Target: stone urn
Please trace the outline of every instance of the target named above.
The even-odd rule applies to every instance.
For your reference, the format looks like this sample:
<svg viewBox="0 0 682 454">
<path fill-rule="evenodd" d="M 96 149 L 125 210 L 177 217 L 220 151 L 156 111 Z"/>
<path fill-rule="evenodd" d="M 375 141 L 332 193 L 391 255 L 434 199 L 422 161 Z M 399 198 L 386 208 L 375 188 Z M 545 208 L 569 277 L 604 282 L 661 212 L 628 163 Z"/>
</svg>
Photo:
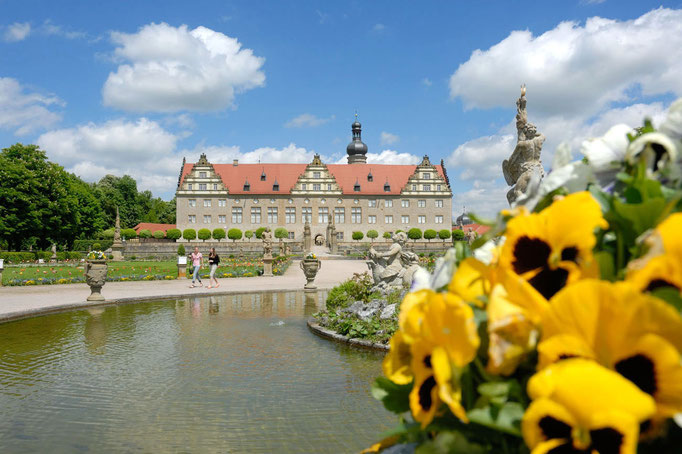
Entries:
<svg viewBox="0 0 682 454">
<path fill-rule="evenodd" d="M 304 286 L 304 290 L 316 290 L 317 288 L 313 283 L 317 273 L 321 267 L 321 263 L 319 259 L 315 258 L 306 258 L 300 262 L 300 266 L 303 271 L 307 281 Z"/>
<path fill-rule="evenodd" d="M 101 294 L 101 290 L 105 283 L 108 267 L 105 259 L 98 260 L 96 259 L 86 260 L 84 271 L 86 282 L 91 290 L 90 296 L 88 296 L 87 301 L 104 301 L 105 299 Z"/>
</svg>

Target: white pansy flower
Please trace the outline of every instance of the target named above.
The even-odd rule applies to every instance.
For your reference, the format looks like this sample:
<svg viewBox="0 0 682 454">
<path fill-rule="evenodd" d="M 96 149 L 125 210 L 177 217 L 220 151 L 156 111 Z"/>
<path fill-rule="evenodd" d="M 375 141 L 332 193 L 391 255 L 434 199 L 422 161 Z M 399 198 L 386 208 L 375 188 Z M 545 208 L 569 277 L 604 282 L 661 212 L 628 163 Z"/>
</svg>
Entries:
<svg viewBox="0 0 682 454">
<path fill-rule="evenodd" d="M 489 266 L 497 257 L 499 248 L 504 244 L 506 237 L 502 236 L 500 237 L 496 237 L 489 240 L 479 247 L 473 251 L 472 255 L 479 261 Z"/>
<path fill-rule="evenodd" d="M 659 132 L 645 133 L 632 142 L 627 149 L 626 156 L 626 160 L 632 164 L 636 163 L 643 154 L 648 169 L 656 171 L 666 166 L 672 162 L 676 162 L 678 158 L 678 152 L 677 147 L 673 140 L 665 134 Z"/>
<path fill-rule="evenodd" d="M 629 133 L 634 133 L 633 129 L 624 124 L 619 124 L 610 128 L 604 136 L 587 140 L 582 143 L 581 151 L 586 157 L 591 167 L 596 172 L 608 171 L 620 167 L 622 161 L 624 160 L 629 142 L 627 135 Z"/>
</svg>

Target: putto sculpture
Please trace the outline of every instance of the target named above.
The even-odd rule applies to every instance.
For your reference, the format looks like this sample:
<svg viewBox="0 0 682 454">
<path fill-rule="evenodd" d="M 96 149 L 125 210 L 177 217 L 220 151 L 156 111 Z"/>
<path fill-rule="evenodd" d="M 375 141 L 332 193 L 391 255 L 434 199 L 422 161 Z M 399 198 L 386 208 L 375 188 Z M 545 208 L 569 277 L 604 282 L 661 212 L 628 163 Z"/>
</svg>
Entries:
<svg viewBox="0 0 682 454">
<path fill-rule="evenodd" d="M 393 243 L 387 251 L 382 253 L 376 251 L 373 247 L 369 250 L 368 255 L 369 259 L 367 263 L 372 275 L 375 284 L 372 290 L 376 290 L 386 292 L 396 288 L 401 288 L 405 285 L 409 287 L 411 285 L 414 273 L 419 267 L 417 255 L 413 252 L 404 249 L 407 239 L 407 235 L 403 232 L 399 232 L 392 235 Z"/>
<path fill-rule="evenodd" d="M 506 181 L 512 188 L 506 193 L 509 204 L 513 206 L 515 201 L 525 193 L 531 180 L 535 177 L 538 181 L 545 175 L 540 158 L 542 147 L 546 137 L 537 131 L 536 126 L 527 121 L 526 100 L 526 88 L 524 83 L 521 88 L 521 95 L 517 102 L 516 126 L 518 135 L 516 146 L 510 158 L 502 162 L 503 173 Z"/>
</svg>

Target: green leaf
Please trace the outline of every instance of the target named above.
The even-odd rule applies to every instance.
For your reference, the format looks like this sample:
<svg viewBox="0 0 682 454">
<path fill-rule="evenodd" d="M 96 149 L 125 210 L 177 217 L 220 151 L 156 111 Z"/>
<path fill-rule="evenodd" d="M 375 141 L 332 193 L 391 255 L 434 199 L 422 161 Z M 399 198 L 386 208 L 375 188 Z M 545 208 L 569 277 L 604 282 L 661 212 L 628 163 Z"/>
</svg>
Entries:
<svg viewBox="0 0 682 454">
<path fill-rule="evenodd" d="M 386 377 L 378 377 L 373 384 L 371 388 L 371 395 L 377 400 L 381 401 L 386 409 L 395 413 L 403 413 L 409 411 L 409 394 L 412 388 L 412 384 L 404 385 L 399 385 L 394 383 Z"/>
<path fill-rule="evenodd" d="M 493 397 L 507 396 L 511 388 L 511 382 L 486 382 L 488 383 L 483 383 L 478 386 L 478 391 L 481 395 L 492 398 Z"/>
<path fill-rule="evenodd" d="M 673 287 L 661 287 L 651 292 L 652 295 L 666 302 L 674 307 L 680 312 L 682 312 L 682 298 L 680 294 L 679 290 Z"/>
<path fill-rule="evenodd" d="M 487 452 L 485 448 L 478 444 L 472 443 L 467 440 L 466 436 L 459 432 L 441 432 L 432 440 L 426 442 L 416 448 L 415 454 L 484 454 Z"/>
<path fill-rule="evenodd" d="M 665 200 L 661 197 L 659 198 L 653 198 L 641 203 L 633 204 L 627 204 L 615 199 L 614 202 L 614 210 L 618 215 L 629 222 L 637 237 L 647 230 L 656 226 L 666 206 Z"/>
<path fill-rule="evenodd" d="M 524 413 L 524 409 L 522 405 L 516 402 L 508 402 L 500 407 L 489 405 L 479 408 L 475 408 L 466 413 L 470 421 L 478 424 L 516 436 L 521 436 L 520 427 L 521 420 Z"/>
<path fill-rule="evenodd" d="M 613 256 L 610 252 L 606 251 L 600 251 L 593 254 L 599 266 L 600 271 L 600 275 L 603 280 L 614 281 L 616 280 L 615 264 Z"/>
</svg>

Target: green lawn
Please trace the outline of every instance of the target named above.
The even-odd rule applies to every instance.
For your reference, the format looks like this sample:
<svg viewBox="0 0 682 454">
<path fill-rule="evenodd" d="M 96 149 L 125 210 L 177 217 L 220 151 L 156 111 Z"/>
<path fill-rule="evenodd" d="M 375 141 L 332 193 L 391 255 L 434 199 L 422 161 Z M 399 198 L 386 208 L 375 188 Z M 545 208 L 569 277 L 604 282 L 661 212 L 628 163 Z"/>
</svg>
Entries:
<svg viewBox="0 0 682 454">
<path fill-rule="evenodd" d="M 85 282 L 83 264 L 78 265 L 54 265 L 6 267 L 2 276 L 2 285 L 37 285 Z M 175 261 L 130 261 L 118 262 L 108 261 L 107 281 L 120 281 L 176 279 L 177 275 L 177 266 Z M 216 277 L 242 277 L 257 276 L 263 265 L 261 260 L 237 259 L 223 259 L 216 273 Z M 273 271 L 275 275 L 283 274 L 291 260 L 276 259 L 280 262 L 273 263 Z M 208 277 L 209 270 L 206 265 L 201 271 L 201 277 Z M 187 273 L 191 278 L 191 267 L 188 266 Z"/>
</svg>

